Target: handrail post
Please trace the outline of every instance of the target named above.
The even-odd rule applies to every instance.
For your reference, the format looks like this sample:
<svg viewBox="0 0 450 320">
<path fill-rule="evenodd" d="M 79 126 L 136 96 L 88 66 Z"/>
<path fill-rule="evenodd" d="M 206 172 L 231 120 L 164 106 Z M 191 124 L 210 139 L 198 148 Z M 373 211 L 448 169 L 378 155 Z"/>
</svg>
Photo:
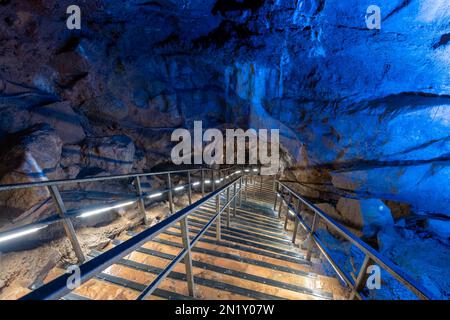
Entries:
<svg viewBox="0 0 450 320">
<path fill-rule="evenodd" d="M 290 191 L 289 194 L 286 210 L 286 215 L 284 229 L 287 230 L 288 219 L 289 215 L 289 206 L 291 205 L 292 199 L 292 194 Z"/>
<path fill-rule="evenodd" d="M 274 209 L 272 210 L 276 211 L 276 209 L 278 198 L 278 187 L 274 185 L 275 200 L 274 201 Z"/>
<path fill-rule="evenodd" d="M 205 182 L 204 184 L 205 176 L 203 168 L 201 171 L 201 185 L 202 199 L 205 195 Z"/>
<path fill-rule="evenodd" d="M 136 181 L 135 179 L 136 185 L 137 193 L 139 197 L 138 206 L 142 216 L 143 216 L 145 226 L 146 225 L 148 225 L 148 220 L 146 214 L 145 205 L 143 197 L 141 184 L 140 177 L 138 176 L 136 176 Z"/>
<path fill-rule="evenodd" d="M 248 191 L 248 175 L 244 175 L 245 178 L 244 183 L 244 198 L 247 203 Z"/>
<path fill-rule="evenodd" d="M 284 194 L 283 188 L 281 185 L 280 190 L 280 201 L 278 213 L 278 217 L 281 218 L 282 207 L 284 198 L 283 196 Z"/>
<path fill-rule="evenodd" d="M 310 232 L 308 236 L 308 245 L 306 259 L 307 261 L 311 261 L 312 252 L 314 239 L 314 232 L 315 232 L 319 217 L 318 216 L 316 212 L 315 211 L 313 221 Z"/>
<path fill-rule="evenodd" d="M 191 245 L 189 236 L 188 223 L 187 217 L 183 218 L 185 219 L 180 220 L 180 224 L 182 237 L 182 242 L 184 247 L 186 251 L 186 256 L 185 254 L 184 260 L 186 272 L 186 279 L 188 287 L 188 292 L 191 297 L 195 297 L 195 288 L 193 271 L 191 251 Z"/>
<path fill-rule="evenodd" d="M 172 187 L 171 176 L 169 172 L 167 175 L 167 180 L 169 196 L 169 206 L 170 214 L 174 214 L 173 201 Z"/>
<path fill-rule="evenodd" d="M 354 286 L 350 295 L 350 300 L 354 300 L 356 297 L 357 293 L 359 293 L 364 287 L 368 277 L 367 270 L 367 269 L 373 262 L 371 258 L 366 254 L 363 262 L 360 269 L 356 280 Z"/>
<path fill-rule="evenodd" d="M 189 205 L 193 204 L 192 203 L 192 191 L 191 180 L 191 176 L 190 171 L 187 172 L 188 178 L 188 195 Z"/>
<path fill-rule="evenodd" d="M 212 191 L 215 191 L 216 189 L 215 178 L 214 171 L 212 168 L 211 173 L 211 177 Z"/>
<path fill-rule="evenodd" d="M 236 194 L 236 186 L 237 182 L 234 182 L 234 190 L 233 195 L 234 193 L 233 206 L 233 216 L 236 217 L 236 208 L 237 198 L 238 196 Z"/>
<path fill-rule="evenodd" d="M 292 243 L 295 244 L 297 234 L 298 230 L 299 222 L 297 215 L 294 216 L 294 221 L 295 221 L 293 234 Z M 300 199 L 298 202 L 297 209 L 297 213 L 300 214 L 301 204 Z"/>
<path fill-rule="evenodd" d="M 221 215 L 219 214 L 216 219 L 216 240 L 219 241 L 221 240 Z M 220 193 L 216 195 L 216 213 L 219 213 L 220 211 Z"/>
<path fill-rule="evenodd" d="M 241 208 L 242 204 L 242 185 L 243 177 L 242 174 L 239 180 L 239 208 Z"/>
<path fill-rule="evenodd" d="M 67 211 L 66 209 L 60 193 L 56 185 L 49 185 L 48 189 L 55 204 L 57 208 L 57 212 L 62 219 L 63 226 L 66 234 L 70 242 L 80 264 L 85 261 L 85 257 L 83 253 L 76 234 L 72 221 L 66 215 Z"/>
<path fill-rule="evenodd" d="M 227 227 L 229 230 L 230 226 L 230 216 L 231 204 L 229 203 L 230 199 L 230 187 L 228 187 L 227 190 L 227 205 L 228 203 L 227 212 Z"/>
</svg>

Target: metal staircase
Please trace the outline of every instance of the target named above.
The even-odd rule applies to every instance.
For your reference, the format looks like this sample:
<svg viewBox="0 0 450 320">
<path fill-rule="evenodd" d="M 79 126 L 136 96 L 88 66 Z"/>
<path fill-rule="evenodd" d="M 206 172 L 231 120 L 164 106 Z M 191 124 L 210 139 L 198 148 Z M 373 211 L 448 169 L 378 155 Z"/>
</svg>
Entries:
<svg viewBox="0 0 450 320">
<path fill-rule="evenodd" d="M 429 298 L 427 292 L 404 274 L 391 262 L 384 258 L 298 194 L 289 186 L 273 177 L 258 176 L 258 168 L 228 168 L 223 170 L 200 169 L 157 173 L 85 179 L 76 183 L 117 179 L 130 179 L 136 188 L 136 195 L 117 201 L 105 208 L 91 208 L 87 210 L 67 211 L 57 185 L 75 182 L 60 181 L 32 183 L 21 187 L 47 187 L 58 209 L 58 215 L 21 228 L 0 233 L 0 239 L 56 221 L 62 221 L 66 232 L 80 261 L 80 276 L 81 286 L 74 288 L 67 285 L 72 276 L 63 269 L 54 269 L 46 278 L 43 285 L 26 295 L 22 299 L 216 299 L 224 300 L 241 299 L 299 299 L 329 299 L 366 298 L 362 293 L 367 265 L 374 261 L 397 278 L 421 298 Z M 82 252 L 77 240 L 76 232 L 71 221 L 87 214 L 99 214 L 115 207 L 136 205 L 145 223 L 147 201 L 167 197 L 171 215 L 156 225 L 143 224 L 130 230 L 111 240 L 108 246 L 99 251 Z M 357 279 L 351 278 L 336 264 L 316 233 L 319 220 L 330 225 L 360 248 L 367 255 Z M 139 182 L 143 176 L 166 175 L 167 188 L 151 194 L 143 192 Z M 187 207 L 175 212 L 173 200 L 173 192 L 186 192 L 190 203 Z M 186 185 L 174 187 L 171 182 L 174 175 L 186 175 Z M 335 269 L 338 278 L 324 272 L 323 265 L 328 263 Z M 0 190 L 10 190 L 20 186 L 2 186 Z M 308 217 L 303 216 L 306 208 L 310 213 Z M 296 236 L 303 231 L 303 237 Z"/>
</svg>

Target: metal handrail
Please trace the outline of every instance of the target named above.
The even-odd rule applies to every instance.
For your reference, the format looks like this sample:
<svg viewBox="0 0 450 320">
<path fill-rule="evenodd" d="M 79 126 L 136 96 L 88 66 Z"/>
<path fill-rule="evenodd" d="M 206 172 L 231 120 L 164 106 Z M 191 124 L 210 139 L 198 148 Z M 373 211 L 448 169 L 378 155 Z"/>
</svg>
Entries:
<svg viewBox="0 0 450 320">
<path fill-rule="evenodd" d="M 98 256 L 80 265 L 80 284 L 84 283 L 121 259 L 153 239 L 165 230 L 178 222 L 182 222 L 188 215 L 211 199 L 216 198 L 216 204 L 220 203 L 220 194 L 234 186 L 239 182 L 240 186 L 233 196 L 221 210 L 219 209 L 202 230 L 194 239 L 169 265 L 160 275 L 156 280 L 152 282 L 138 298 L 141 299 L 150 294 L 154 289 L 170 272 L 179 261 L 189 253 L 190 249 L 215 221 L 218 225 L 216 229 L 219 238 L 220 226 L 220 217 L 218 221 L 217 219 L 234 200 L 234 208 L 236 211 L 236 196 L 240 194 L 242 187 L 242 176 L 240 176 L 187 207 L 168 217 L 156 225 L 152 226 L 133 237 Z M 72 275 L 64 274 L 21 298 L 21 300 L 49 300 L 61 298 L 72 291 L 67 285 L 68 281 Z M 182 229 L 185 233 L 187 232 L 187 223 Z M 189 238 L 187 233 L 184 236 Z"/>
<path fill-rule="evenodd" d="M 190 182 L 192 172 L 201 172 L 201 186 L 202 196 L 204 196 L 204 187 L 205 181 L 204 176 L 205 172 L 211 172 L 212 181 L 211 182 L 213 191 L 217 184 L 214 178 L 214 172 L 218 171 L 220 177 L 223 172 L 229 172 L 228 179 L 231 175 L 229 171 L 235 170 L 235 166 L 216 170 L 209 168 L 195 168 L 191 169 L 144 173 L 118 175 L 77 179 L 46 181 L 42 181 L 27 183 L 4 185 L 0 185 L 0 192 L 7 191 L 39 187 L 46 187 L 55 203 L 58 214 L 21 226 L 8 229 L 0 232 L 0 239 L 4 239 L 9 237 L 14 234 L 25 232 L 39 228 L 43 228 L 53 223 L 62 222 L 67 237 L 71 243 L 74 251 L 80 263 L 84 262 L 85 258 L 80 245 L 71 219 L 78 217 L 89 208 L 85 207 L 74 210 L 67 210 L 58 188 L 58 186 L 70 184 L 125 179 L 134 178 L 136 182 L 137 195 L 133 197 L 122 198 L 120 201 L 108 203 L 108 207 L 126 201 L 138 204 L 138 208 L 146 224 L 145 204 L 144 201 L 152 195 L 142 192 L 141 187 L 140 178 L 143 177 L 163 175 L 167 176 L 168 188 L 157 192 L 162 195 L 168 193 L 170 213 L 173 213 L 173 204 L 172 193 L 177 189 L 172 187 L 171 178 L 171 174 L 181 174 L 186 173 Z M 188 187 L 189 191 L 189 198 L 191 201 L 191 193 L 192 184 L 177 187 Z"/>
<path fill-rule="evenodd" d="M 426 300 L 434 298 L 432 294 L 406 274 L 395 264 L 375 250 L 336 221 L 330 216 L 300 195 L 294 190 L 283 182 L 276 180 L 274 188 L 278 195 L 280 195 L 280 210 L 279 214 L 281 215 L 281 205 L 283 201 L 286 203 L 288 211 L 294 212 L 297 222 L 301 224 L 309 234 L 310 240 L 312 240 L 323 254 L 338 274 L 352 289 L 352 298 L 357 297 L 363 299 L 359 291 L 364 287 L 365 277 L 367 268 L 371 263 L 375 263 L 380 266 L 420 298 Z M 316 231 L 316 227 L 320 218 L 324 220 L 326 224 L 335 230 L 339 235 L 343 237 L 358 248 L 365 254 L 365 258 L 355 282 L 339 267 L 321 241 Z M 314 212 L 313 225 L 309 226 L 301 215 L 298 209 L 293 207 L 290 200 L 286 201 L 284 194 L 285 189 L 291 198 L 293 195 L 307 207 Z M 310 258 L 312 247 L 309 247 L 307 256 Z M 278 196 L 275 196 L 275 208 Z M 295 243 L 295 233 L 293 240 Z"/>
<path fill-rule="evenodd" d="M 117 180 L 125 179 L 130 178 L 145 177 L 162 175 L 173 174 L 178 174 L 198 171 L 217 171 L 224 172 L 222 171 L 232 170 L 235 166 L 229 168 L 223 169 L 199 168 L 180 170 L 153 172 L 141 173 L 127 174 L 117 175 L 103 176 L 84 178 L 75 179 L 55 180 L 49 180 L 15 184 L 8 184 L 0 185 L 0 191 L 8 191 L 16 189 L 20 189 L 40 187 L 56 186 L 79 183 L 96 182 L 100 181 Z"/>
</svg>

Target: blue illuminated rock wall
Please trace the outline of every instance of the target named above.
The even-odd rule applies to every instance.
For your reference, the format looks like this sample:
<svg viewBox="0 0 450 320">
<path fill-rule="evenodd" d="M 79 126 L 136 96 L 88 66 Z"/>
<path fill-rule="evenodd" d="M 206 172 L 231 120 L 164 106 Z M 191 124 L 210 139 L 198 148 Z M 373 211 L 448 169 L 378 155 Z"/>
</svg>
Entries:
<svg viewBox="0 0 450 320">
<path fill-rule="evenodd" d="M 41 107 L 57 101 L 64 101 L 65 113 L 77 113 L 64 120 L 77 126 L 78 135 L 70 142 L 85 148 L 84 138 L 121 135 L 130 136 L 137 149 L 145 151 L 148 168 L 170 157 L 170 132 L 178 126 L 191 127 L 194 120 L 204 120 L 204 127 L 230 127 L 281 128 L 283 146 L 294 159 L 291 164 L 297 167 L 296 178 L 366 194 L 371 197 L 410 203 L 415 210 L 450 216 L 449 157 L 450 52 L 449 37 L 450 9 L 446 0 L 376 1 L 291 0 L 239 1 L 235 0 L 97 1 L 80 4 L 83 14 L 82 31 L 69 31 L 65 27 L 66 8 L 71 1 L 3 2 L 1 32 L 5 37 L 1 58 L 2 108 L 1 134 L 5 135 L 31 127 L 37 120 L 32 115 L 40 112 Z M 367 7 L 372 4 L 380 6 L 382 19 L 380 30 L 368 30 L 364 18 Z"/>
<path fill-rule="evenodd" d="M 356 201 L 345 201 L 350 197 L 367 199 L 354 206 L 371 213 L 371 218 L 348 215 L 343 218 L 367 223 L 362 230 L 379 249 L 437 295 L 448 298 L 450 290 L 447 272 L 450 264 L 448 250 L 450 202 L 450 7 L 447 0 L 169 0 L 78 1 L 82 11 L 82 30 L 68 30 L 65 25 L 67 6 L 74 4 L 72 0 L 18 1 L 0 1 L 0 183 L 26 182 L 34 177 L 60 179 L 148 170 L 163 162 L 170 162 L 170 134 L 178 127 L 192 128 L 193 120 L 203 120 L 203 127 L 280 128 L 284 164 L 292 167 L 285 173 L 311 187 L 300 190 L 338 215 Z M 27 195 L 29 204 L 8 195 L 0 204 L 17 209 L 14 218 L 35 205 L 48 195 Z M 368 5 L 378 5 L 381 10 L 381 30 L 369 30 L 364 22 Z M 48 145 L 58 146 L 42 157 L 41 149 Z M 424 225 L 415 218 L 405 222 L 404 216 L 420 215 Z M 339 250 L 346 246 L 329 235 Z M 26 216 L 31 220 L 39 216 L 34 213 Z"/>
</svg>

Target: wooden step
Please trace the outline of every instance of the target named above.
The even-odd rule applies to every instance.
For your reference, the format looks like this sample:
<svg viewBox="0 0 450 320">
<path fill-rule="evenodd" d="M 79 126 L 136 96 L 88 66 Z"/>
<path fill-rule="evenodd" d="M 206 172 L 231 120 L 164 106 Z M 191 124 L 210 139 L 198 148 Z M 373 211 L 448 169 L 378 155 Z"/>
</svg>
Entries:
<svg viewBox="0 0 450 320">
<path fill-rule="evenodd" d="M 241 299 L 260 299 L 269 300 L 298 299 L 302 300 L 317 299 L 339 299 L 345 296 L 345 292 L 337 279 L 325 275 L 319 266 L 320 260 L 314 258 L 310 261 L 305 260 L 306 252 L 293 245 L 291 235 L 284 227 L 284 222 L 273 209 L 275 197 L 271 183 L 261 185 L 257 183 L 247 187 L 246 197 L 241 197 L 242 206 L 236 208 L 236 214 L 231 208 L 230 215 L 230 227 L 227 227 L 227 210 L 221 216 L 221 241 L 216 240 L 216 223 L 212 224 L 191 250 L 196 299 L 230 300 Z M 136 299 L 139 295 L 175 258 L 183 249 L 180 224 L 177 223 L 166 229 L 156 237 L 120 260 L 63 298 L 65 300 L 117 299 L 121 300 Z M 194 299 L 188 293 L 185 264 L 180 261 L 147 299 L 179 300 Z M 188 235 L 192 240 L 216 214 L 215 199 L 211 199 L 188 216 Z M 91 250 L 89 257 L 93 258 L 133 237 L 148 227 L 141 225 L 113 239 L 110 244 L 101 251 Z M 61 269 L 55 271 L 45 279 L 46 283 L 65 271 Z M 221 195 L 221 207 L 227 202 L 226 196 Z"/>
</svg>

